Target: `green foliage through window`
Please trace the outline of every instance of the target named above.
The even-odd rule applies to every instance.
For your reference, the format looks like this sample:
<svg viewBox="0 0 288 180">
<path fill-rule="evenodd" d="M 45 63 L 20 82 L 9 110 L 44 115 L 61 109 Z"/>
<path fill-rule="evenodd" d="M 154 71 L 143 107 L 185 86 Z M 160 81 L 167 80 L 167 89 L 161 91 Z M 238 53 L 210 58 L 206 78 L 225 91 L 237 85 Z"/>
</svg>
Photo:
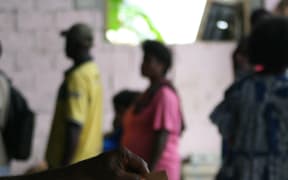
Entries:
<svg viewBox="0 0 288 180">
<path fill-rule="evenodd" d="M 107 0 L 106 29 L 106 37 L 110 42 L 115 43 L 137 44 L 146 39 L 153 39 L 167 43 L 180 43 L 185 41 L 189 42 L 196 38 L 195 32 L 197 33 L 205 6 L 206 0 L 199 0 L 201 7 L 199 13 L 197 22 L 192 19 L 195 17 L 195 11 L 192 9 L 187 9 L 187 2 L 191 4 L 191 0 L 149 0 L 151 1 L 143 0 Z M 186 30 L 187 38 L 185 38 L 183 34 Z M 198 29 L 196 30 L 191 30 L 191 28 Z"/>
</svg>

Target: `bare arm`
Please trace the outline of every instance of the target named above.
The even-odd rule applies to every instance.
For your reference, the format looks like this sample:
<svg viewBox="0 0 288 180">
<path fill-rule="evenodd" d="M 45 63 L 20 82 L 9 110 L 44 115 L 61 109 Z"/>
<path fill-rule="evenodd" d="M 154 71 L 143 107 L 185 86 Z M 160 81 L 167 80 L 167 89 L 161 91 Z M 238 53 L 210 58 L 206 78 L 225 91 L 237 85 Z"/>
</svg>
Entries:
<svg viewBox="0 0 288 180">
<path fill-rule="evenodd" d="M 76 152 L 77 146 L 79 142 L 79 139 L 82 128 L 81 125 L 76 123 L 72 120 L 68 120 L 67 127 L 66 142 L 65 149 L 65 153 L 63 159 L 63 166 L 70 165 Z"/>
<path fill-rule="evenodd" d="M 165 148 L 167 141 L 167 137 L 168 139 L 169 132 L 165 130 L 160 130 L 155 132 L 155 139 L 153 144 L 152 151 L 151 162 L 149 164 L 150 169 L 153 170 L 155 167 L 163 152 Z"/>
</svg>

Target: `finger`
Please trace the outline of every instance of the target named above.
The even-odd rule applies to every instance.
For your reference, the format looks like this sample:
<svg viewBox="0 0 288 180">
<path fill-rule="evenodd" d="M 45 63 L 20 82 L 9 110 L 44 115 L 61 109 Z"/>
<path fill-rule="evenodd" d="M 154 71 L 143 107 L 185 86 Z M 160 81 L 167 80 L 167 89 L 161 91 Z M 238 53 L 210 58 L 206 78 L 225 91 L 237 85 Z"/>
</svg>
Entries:
<svg viewBox="0 0 288 180">
<path fill-rule="evenodd" d="M 132 169 L 137 173 L 139 173 L 143 175 L 144 174 L 146 174 L 150 172 L 147 164 L 144 160 L 137 156 L 133 154 L 130 154 L 130 158 L 128 162 L 127 167 L 131 168 Z"/>
<path fill-rule="evenodd" d="M 141 174 L 142 175 L 149 173 L 149 171 L 147 163 L 142 159 L 125 148 L 122 148 L 124 155 L 125 160 L 124 162 L 126 167 L 131 169 L 137 173 Z"/>
</svg>

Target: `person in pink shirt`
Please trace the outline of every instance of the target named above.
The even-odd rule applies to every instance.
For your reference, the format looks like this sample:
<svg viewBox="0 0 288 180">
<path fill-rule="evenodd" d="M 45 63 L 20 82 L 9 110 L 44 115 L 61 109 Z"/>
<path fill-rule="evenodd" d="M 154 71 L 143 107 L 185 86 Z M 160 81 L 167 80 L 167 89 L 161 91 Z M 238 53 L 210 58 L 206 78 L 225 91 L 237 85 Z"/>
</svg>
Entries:
<svg viewBox="0 0 288 180">
<path fill-rule="evenodd" d="M 147 40 L 142 45 L 144 55 L 141 69 L 143 77 L 148 78 L 150 82 L 150 86 L 148 88 L 139 98 L 135 103 L 127 112 L 124 117 L 122 145 L 126 147 L 136 154 L 143 158 L 147 162 L 152 171 L 166 170 L 169 180 L 180 180 L 180 158 L 178 150 L 180 136 L 184 128 L 184 123 L 181 111 L 180 100 L 171 82 L 166 79 L 166 75 L 172 64 L 172 53 L 166 46 L 159 42 L 155 41 Z"/>
</svg>

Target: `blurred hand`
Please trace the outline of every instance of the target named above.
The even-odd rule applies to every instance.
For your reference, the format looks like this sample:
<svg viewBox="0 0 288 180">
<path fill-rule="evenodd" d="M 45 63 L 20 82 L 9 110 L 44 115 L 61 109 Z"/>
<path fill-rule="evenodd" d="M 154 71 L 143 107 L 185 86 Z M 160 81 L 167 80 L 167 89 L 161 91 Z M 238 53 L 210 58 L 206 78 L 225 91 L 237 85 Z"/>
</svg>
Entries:
<svg viewBox="0 0 288 180">
<path fill-rule="evenodd" d="M 41 173 L 28 175 L 8 177 L 0 177 L 0 180 L 52 180 L 50 179 L 57 180 L 142 180 L 149 172 L 146 162 L 137 156 L 126 149 L 122 148 L 115 151 L 104 153 L 94 158 L 89 159 L 67 167 L 51 170 L 46 171 Z"/>
<path fill-rule="evenodd" d="M 120 149 L 115 151 L 104 153 L 95 158 L 90 159 L 79 163 L 73 166 L 78 173 L 80 177 L 84 180 L 84 177 L 90 180 L 94 179 L 120 180 L 138 180 L 145 179 L 144 177 L 149 171 L 146 162 L 139 157 L 124 148 L 120 148 Z"/>
</svg>

